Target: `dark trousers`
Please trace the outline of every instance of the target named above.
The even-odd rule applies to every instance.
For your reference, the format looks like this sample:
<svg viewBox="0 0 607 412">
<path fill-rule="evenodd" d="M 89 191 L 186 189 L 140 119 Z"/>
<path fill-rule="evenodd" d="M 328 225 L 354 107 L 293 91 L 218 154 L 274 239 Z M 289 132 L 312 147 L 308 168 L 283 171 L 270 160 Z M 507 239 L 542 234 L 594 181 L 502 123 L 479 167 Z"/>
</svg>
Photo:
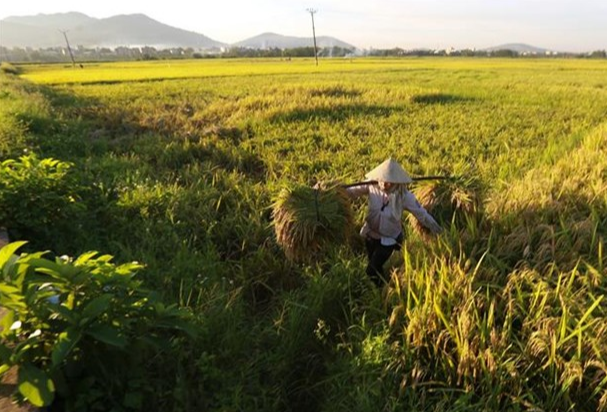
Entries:
<svg viewBox="0 0 607 412">
<path fill-rule="evenodd" d="M 395 245 L 387 246 L 382 245 L 380 240 L 367 237 L 365 242 L 367 251 L 368 261 L 366 272 L 372 281 L 378 286 L 380 286 L 387 281 L 383 270 L 383 266 L 390 257 L 394 250 L 400 250 L 402 245 L 402 234 L 396 239 L 397 243 Z"/>
</svg>

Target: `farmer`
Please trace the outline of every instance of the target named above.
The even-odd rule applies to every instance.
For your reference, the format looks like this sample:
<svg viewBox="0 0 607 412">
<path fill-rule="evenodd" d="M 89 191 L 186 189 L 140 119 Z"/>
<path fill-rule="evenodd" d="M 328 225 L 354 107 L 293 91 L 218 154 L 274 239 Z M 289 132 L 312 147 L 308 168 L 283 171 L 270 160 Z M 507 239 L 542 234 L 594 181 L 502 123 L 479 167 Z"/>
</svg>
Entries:
<svg viewBox="0 0 607 412">
<path fill-rule="evenodd" d="M 362 184 L 347 188 L 349 196 L 353 198 L 368 194 L 368 213 L 360 233 L 364 237 L 369 261 L 366 272 L 375 284 L 379 286 L 386 281 L 383 270 L 383 265 L 389 258 L 394 250 L 401 250 L 403 238 L 401 219 L 404 210 L 411 212 L 432 234 L 439 234 L 442 230 L 435 220 L 419 203 L 413 194 L 405 186 L 413 181 L 404 169 L 394 160 L 390 158 L 368 173 L 365 177 L 370 181 L 374 181 L 378 183 L 368 184 Z"/>
</svg>

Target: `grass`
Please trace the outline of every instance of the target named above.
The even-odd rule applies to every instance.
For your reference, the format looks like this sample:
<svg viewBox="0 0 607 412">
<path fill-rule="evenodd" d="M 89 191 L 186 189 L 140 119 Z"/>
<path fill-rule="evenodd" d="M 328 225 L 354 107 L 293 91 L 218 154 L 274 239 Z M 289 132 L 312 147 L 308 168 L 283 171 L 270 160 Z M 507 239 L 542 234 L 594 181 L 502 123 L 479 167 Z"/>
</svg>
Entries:
<svg viewBox="0 0 607 412">
<path fill-rule="evenodd" d="M 427 411 L 492 410 L 605 410 L 607 403 L 605 267 L 604 240 L 607 234 L 606 139 L 607 90 L 603 87 L 607 63 L 601 60 L 408 58 L 326 60 L 316 68 L 311 60 L 227 60 L 98 64 L 76 69 L 59 65 L 20 65 L 19 76 L 0 74 L 2 159 L 17 158 L 24 150 L 70 162 L 80 186 L 72 187 L 81 211 L 69 222 L 87 232 L 65 238 L 54 228 L 29 228 L 40 246 L 60 255 L 94 249 L 115 255 L 117 260 L 145 262 L 144 282 L 169 302 L 176 302 L 194 312 L 200 329 L 197 340 L 182 340 L 149 367 L 157 396 L 148 402 L 173 410 L 406 410 Z M 273 237 L 271 202 L 285 185 L 313 186 L 317 181 L 359 181 L 367 171 L 392 155 L 414 176 L 446 174 L 459 178 L 443 195 L 437 214 L 446 230 L 439 238 L 427 242 L 407 224 L 404 252 L 391 257 L 391 283 L 378 291 L 364 275 L 363 245 L 328 247 L 322 258 L 297 264 L 287 260 Z M 355 203 L 355 219 L 361 224 L 366 204 Z M 421 198 L 432 190 L 414 187 Z"/>
</svg>

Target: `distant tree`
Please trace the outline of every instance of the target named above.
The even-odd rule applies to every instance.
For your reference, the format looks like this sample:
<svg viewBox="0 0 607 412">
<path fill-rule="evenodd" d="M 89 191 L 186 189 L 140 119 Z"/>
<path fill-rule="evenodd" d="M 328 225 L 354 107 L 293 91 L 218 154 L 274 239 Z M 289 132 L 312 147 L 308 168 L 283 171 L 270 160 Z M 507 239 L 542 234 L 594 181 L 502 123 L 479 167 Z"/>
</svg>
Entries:
<svg viewBox="0 0 607 412">
<path fill-rule="evenodd" d="M 406 55 L 405 51 L 401 48 L 395 47 L 396 48 L 388 49 L 374 49 L 369 52 L 369 55 L 372 56 L 386 57 L 395 56 L 402 56 Z"/>
<path fill-rule="evenodd" d="M 500 49 L 502 50 L 497 50 L 492 53 L 493 56 L 496 57 L 518 57 L 518 53 L 517 52 L 510 49 Z"/>
<path fill-rule="evenodd" d="M 468 57 L 472 57 L 477 56 L 477 52 L 474 50 L 468 49 L 464 49 L 460 51 L 461 56 Z"/>
<path fill-rule="evenodd" d="M 591 52 L 589 56 L 591 58 L 606 58 L 607 56 L 607 52 L 604 50 L 596 50 L 592 52 Z"/>
<path fill-rule="evenodd" d="M 319 56 L 328 57 L 343 57 L 352 53 L 354 49 L 345 48 L 338 46 L 334 46 L 332 47 L 328 47 L 322 48 L 319 52 Z"/>
<path fill-rule="evenodd" d="M 293 48 L 285 49 L 283 53 L 285 57 L 314 57 L 314 53 L 315 53 L 314 47 L 296 47 L 298 48 Z"/>
</svg>

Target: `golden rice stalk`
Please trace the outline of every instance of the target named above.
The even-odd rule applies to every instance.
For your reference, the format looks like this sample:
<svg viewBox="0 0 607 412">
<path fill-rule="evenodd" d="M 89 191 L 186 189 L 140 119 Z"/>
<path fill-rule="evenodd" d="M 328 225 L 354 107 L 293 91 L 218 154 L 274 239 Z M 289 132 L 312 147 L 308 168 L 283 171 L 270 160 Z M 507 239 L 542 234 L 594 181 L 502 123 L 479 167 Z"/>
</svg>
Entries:
<svg viewBox="0 0 607 412">
<path fill-rule="evenodd" d="M 474 215 L 479 211 L 480 205 L 479 193 L 480 189 L 477 179 L 449 179 L 434 182 L 420 186 L 413 190 L 416 197 L 422 206 L 440 223 L 447 224 L 452 221 L 454 215 L 458 215 L 462 217 Z M 422 238 L 427 239 L 430 235 L 428 230 L 411 214 L 408 214 L 408 220 L 413 230 Z"/>
<path fill-rule="evenodd" d="M 296 261 L 308 260 L 321 252 L 331 244 L 342 243 L 348 239 L 352 233 L 353 219 L 349 196 L 343 187 L 335 185 L 314 188 L 303 185 L 290 188 L 284 188 L 275 199 L 272 214 L 277 243 L 282 247 L 288 259 Z"/>
</svg>

